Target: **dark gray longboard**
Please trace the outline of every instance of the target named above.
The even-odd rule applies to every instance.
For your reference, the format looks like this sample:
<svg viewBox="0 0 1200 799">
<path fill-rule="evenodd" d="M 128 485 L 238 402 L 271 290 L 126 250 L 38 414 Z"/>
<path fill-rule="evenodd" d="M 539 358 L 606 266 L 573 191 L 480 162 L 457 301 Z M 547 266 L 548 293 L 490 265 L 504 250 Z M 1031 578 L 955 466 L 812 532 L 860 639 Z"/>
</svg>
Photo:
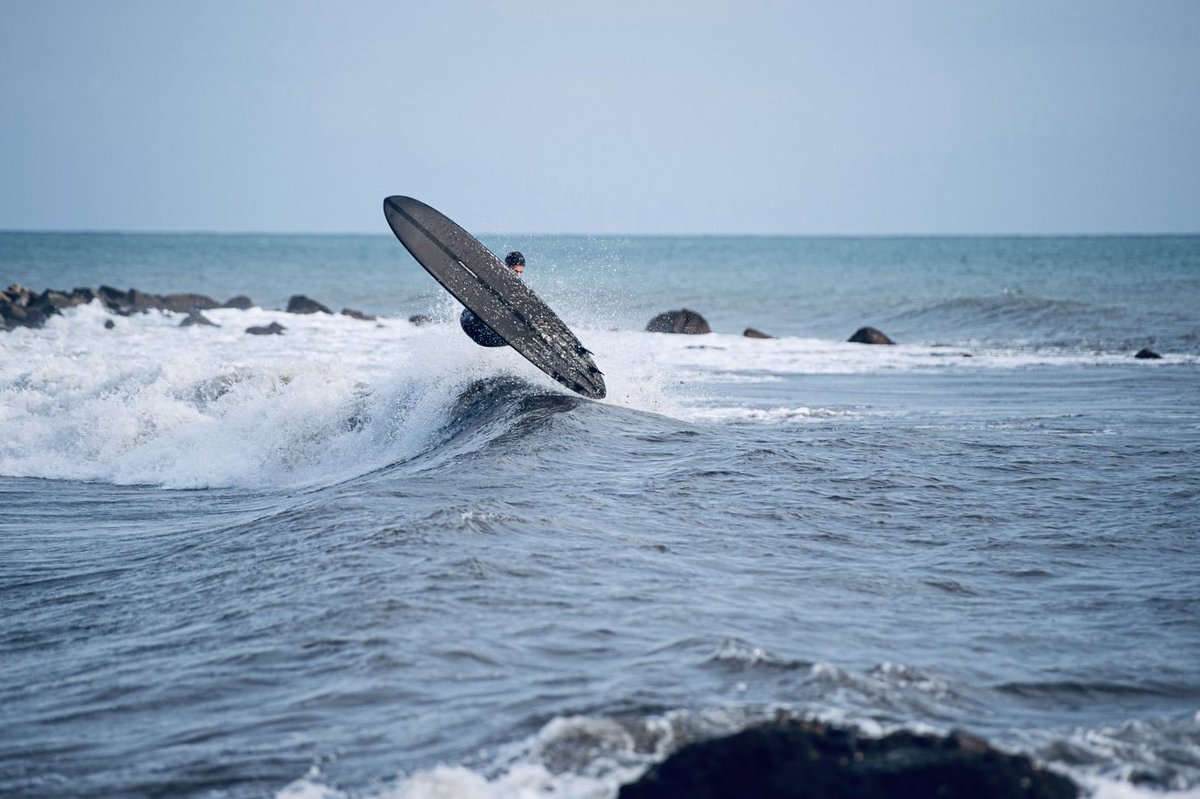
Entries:
<svg viewBox="0 0 1200 799">
<path fill-rule="evenodd" d="M 584 396 L 599 399 L 605 397 L 606 389 L 602 374 L 578 339 L 550 308 L 489 250 L 468 232 L 432 207 L 410 197 L 392 196 L 384 199 L 384 212 L 392 231 L 411 254 L 441 285 L 528 360 L 562 385 Z"/>
</svg>

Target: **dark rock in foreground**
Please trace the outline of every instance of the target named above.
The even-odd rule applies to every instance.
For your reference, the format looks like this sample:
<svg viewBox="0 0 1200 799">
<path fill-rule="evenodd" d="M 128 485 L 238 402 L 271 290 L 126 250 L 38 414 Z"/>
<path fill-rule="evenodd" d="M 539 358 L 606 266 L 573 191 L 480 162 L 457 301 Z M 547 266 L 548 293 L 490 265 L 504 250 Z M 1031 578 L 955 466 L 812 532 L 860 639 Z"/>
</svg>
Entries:
<svg viewBox="0 0 1200 799">
<path fill-rule="evenodd" d="M 1133 356 L 1138 359 L 1161 359 L 1162 357 L 1160 354 L 1148 348 L 1143 348 Z"/>
<path fill-rule="evenodd" d="M 645 328 L 647 332 L 683 334 L 706 334 L 711 333 L 711 329 L 703 316 L 692 310 L 683 307 L 683 309 L 664 312 L 651 319 Z"/>
<path fill-rule="evenodd" d="M 864 327 L 857 330 L 848 340 L 848 342 L 878 345 L 894 345 L 895 342 L 879 330 L 872 327 Z"/>
<path fill-rule="evenodd" d="M 288 313 L 303 314 L 323 313 L 332 314 L 330 309 L 322 304 L 303 295 L 295 295 L 290 298 L 286 309 Z"/>
<path fill-rule="evenodd" d="M 729 737 L 688 745 L 643 775 L 641 779 L 620 789 L 619 799 L 662 799 L 669 798 L 716 799 L 751 797 L 758 799 L 896 799 L 900 797 L 933 797 L 949 799 L 1073 799 L 1079 795 L 1077 786 L 1064 776 L 1038 768 L 1027 757 L 1004 754 L 980 740 L 957 732 L 945 737 L 899 731 L 880 739 L 862 737 L 855 731 L 805 721 L 789 720 L 750 728 Z"/>
<path fill-rule="evenodd" d="M 775 337 L 753 328 L 745 328 L 743 335 L 744 337 L 762 339 L 768 339 Z"/>
<path fill-rule="evenodd" d="M 276 322 L 272 322 L 266 326 L 255 326 L 247 328 L 245 332 L 252 335 L 281 335 L 286 328 Z"/>
</svg>

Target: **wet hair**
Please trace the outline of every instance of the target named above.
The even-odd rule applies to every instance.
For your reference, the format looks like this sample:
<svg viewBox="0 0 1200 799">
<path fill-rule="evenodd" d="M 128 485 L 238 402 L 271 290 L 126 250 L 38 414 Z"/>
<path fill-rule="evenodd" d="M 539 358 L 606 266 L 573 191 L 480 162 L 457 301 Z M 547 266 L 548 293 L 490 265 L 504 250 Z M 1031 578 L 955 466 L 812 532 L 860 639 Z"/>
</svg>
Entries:
<svg viewBox="0 0 1200 799">
<path fill-rule="evenodd" d="M 505 264 L 510 268 L 518 265 L 525 266 L 525 259 L 522 253 L 518 251 L 511 251 L 505 258 Z"/>
</svg>

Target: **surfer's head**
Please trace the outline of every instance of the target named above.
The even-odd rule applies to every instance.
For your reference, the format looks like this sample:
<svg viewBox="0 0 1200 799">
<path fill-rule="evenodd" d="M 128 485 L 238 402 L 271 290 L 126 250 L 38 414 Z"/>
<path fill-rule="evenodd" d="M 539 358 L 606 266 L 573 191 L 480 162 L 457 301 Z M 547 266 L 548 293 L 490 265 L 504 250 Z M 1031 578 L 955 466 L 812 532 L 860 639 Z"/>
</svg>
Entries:
<svg viewBox="0 0 1200 799">
<path fill-rule="evenodd" d="M 522 253 L 518 251 L 511 251 L 505 258 L 505 263 L 508 267 L 519 275 L 523 273 L 525 266 L 525 259 Z"/>
</svg>

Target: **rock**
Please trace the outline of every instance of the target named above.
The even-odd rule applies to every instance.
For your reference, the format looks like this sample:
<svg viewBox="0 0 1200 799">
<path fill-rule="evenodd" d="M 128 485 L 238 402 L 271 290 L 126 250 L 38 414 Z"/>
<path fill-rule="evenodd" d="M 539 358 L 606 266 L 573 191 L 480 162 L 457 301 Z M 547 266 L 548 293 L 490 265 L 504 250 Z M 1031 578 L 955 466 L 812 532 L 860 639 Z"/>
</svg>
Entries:
<svg viewBox="0 0 1200 799">
<path fill-rule="evenodd" d="M 64 309 L 86 304 L 98 298 L 108 312 L 124 316 L 137 312 L 145 313 L 154 310 L 167 310 L 188 313 L 219 307 L 211 298 L 196 294 L 174 294 L 163 296 L 132 289 L 125 291 L 109 286 L 101 286 L 97 289 L 75 288 L 69 293 L 49 288 L 37 295 L 19 284 L 13 284 L 0 295 L 0 329 L 11 329 L 18 326 L 40 327 L 49 316 L 59 313 Z"/>
<path fill-rule="evenodd" d="M 106 307 L 111 311 L 120 313 L 128 308 L 129 302 L 127 292 L 105 285 L 101 285 L 97 290 L 97 296 Z"/>
<path fill-rule="evenodd" d="M 26 315 L 23 307 L 17 305 L 10 296 L 8 292 L 0 293 L 0 327 L 7 331 L 17 326 L 23 326 L 24 319 Z"/>
<path fill-rule="evenodd" d="M 108 301 L 117 301 L 124 302 L 127 298 L 126 292 L 107 285 L 100 285 L 96 291 L 97 296 L 103 300 Z"/>
<path fill-rule="evenodd" d="M 111 319 L 106 319 L 104 323 L 105 329 L 110 330 L 115 329 L 115 322 Z"/>
<path fill-rule="evenodd" d="M 664 312 L 651 319 L 645 328 L 647 332 L 686 334 L 707 334 L 712 331 L 706 320 L 698 313 L 689 309 L 683 309 Z"/>
<path fill-rule="evenodd" d="M 281 335 L 286 328 L 276 322 L 272 322 L 266 326 L 255 326 L 247 328 L 245 332 L 252 335 Z"/>
<path fill-rule="evenodd" d="M 19 284 L 13 283 L 8 286 L 4 293 L 9 301 L 14 305 L 25 306 L 32 299 L 33 294 L 30 290 Z"/>
<path fill-rule="evenodd" d="M 422 326 L 433 322 L 432 318 L 423 314 L 417 314 L 409 317 L 407 321 L 415 326 Z"/>
<path fill-rule="evenodd" d="M 56 292 L 45 292 L 41 295 L 35 295 L 29 290 L 18 284 L 11 284 L 0 296 L 0 327 L 6 330 L 21 327 L 35 328 L 43 325 L 48 317 L 60 313 L 58 307 L 50 299 L 50 295 L 63 296 Z"/>
<path fill-rule="evenodd" d="M 769 339 L 774 337 L 770 335 L 753 328 L 745 328 L 743 335 L 744 337 L 762 339 Z"/>
<path fill-rule="evenodd" d="M 200 326 L 207 326 L 220 327 L 218 325 L 207 318 L 199 311 L 193 311 L 184 319 L 180 323 L 179 327 Z"/>
<path fill-rule="evenodd" d="M 226 301 L 221 307 L 234 309 L 245 310 L 252 308 L 255 304 L 248 296 L 242 295 L 238 295 Z"/>
<path fill-rule="evenodd" d="M 126 294 L 129 310 L 133 311 L 146 312 L 153 310 L 161 310 L 165 307 L 162 296 L 147 293 L 131 288 Z"/>
<path fill-rule="evenodd" d="M 747 729 L 729 737 L 687 745 L 647 772 L 637 782 L 621 787 L 619 799 L 660 799 L 678 797 L 713 799 L 752 797 L 775 799 L 810 797 L 825 799 L 889 799 L 896 797 L 936 797 L 946 799 L 1075 799 L 1080 790 L 1069 778 L 1038 768 L 1025 756 L 1004 754 L 978 739 L 956 731 L 945 737 L 900 731 L 879 739 L 859 736 L 859 732 L 801 720 L 788 720 Z"/>
<path fill-rule="evenodd" d="M 290 298 L 286 309 L 288 313 L 301 314 L 323 313 L 332 314 L 330 309 L 318 302 L 303 295 L 295 295 Z"/>
<path fill-rule="evenodd" d="M 341 315 L 348 316 L 348 317 L 364 321 L 375 321 L 377 316 L 364 314 L 363 312 L 354 309 L 346 308 L 341 309 Z"/>
<path fill-rule="evenodd" d="M 24 310 L 32 296 L 31 292 L 18 284 L 13 283 L 4 292 L 0 293 L 0 318 L 10 320 L 17 315 L 17 311 L 21 310 L 20 317 L 24 319 Z"/>
<path fill-rule="evenodd" d="M 882 332 L 872 327 L 862 327 L 855 332 L 848 340 L 849 342 L 866 344 L 885 345 L 893 345 L 896 343 Z"/>
<path fill-rule="evenodd" d="M 1148 348 L 1143 348 L 1133 356 L 1138 359 L 1160 359 L 1163 357 L 1156 352 Z"/>
<path fill-rule="evenodd" d="M 61 310 L 81 303 L 72 296 L 52 289 L 47 289 L 37 298 L 36 302 L 54 307 Z"/>
<path fill-rule="evenodd" d="M 77 305 L 88 304 L 98 296 L 95 290 L 88 288 L 74 288 L 69 296 L 73 305 Z"/>
<path fill-rule="evenodd" d="M 221 307 L 221 305 L 211 298 L 204 295 L 192 294 L 169 294 L 159 298 L 159 307 L 172 311 L 179 312 L 192 313 L 205 310 L 209 310 Z"/>
</svg>

